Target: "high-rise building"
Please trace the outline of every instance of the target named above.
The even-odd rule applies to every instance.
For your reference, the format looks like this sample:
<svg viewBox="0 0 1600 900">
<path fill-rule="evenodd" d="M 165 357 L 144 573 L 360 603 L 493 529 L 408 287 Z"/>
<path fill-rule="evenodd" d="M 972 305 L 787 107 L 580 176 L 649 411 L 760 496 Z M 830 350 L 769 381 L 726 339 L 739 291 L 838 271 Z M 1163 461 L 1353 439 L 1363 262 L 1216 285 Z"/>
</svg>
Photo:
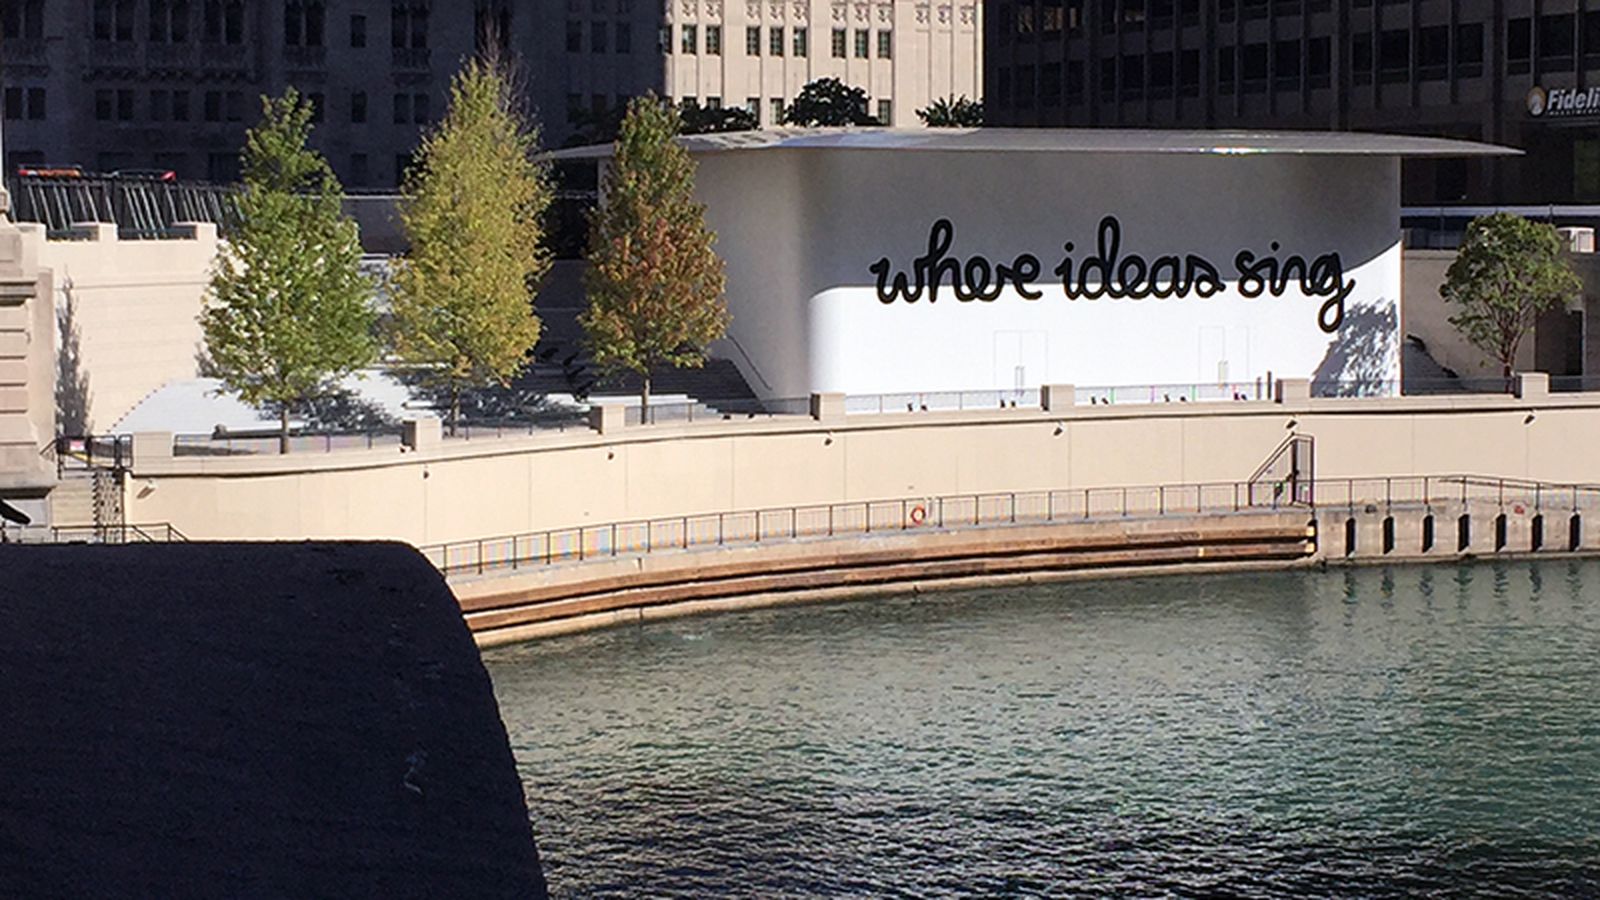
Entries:
<svg viewBox="0 0 1600 900">
<path fill-rule="evenodd" d="M 609 108 L 647 91 L 708 106 L 746 106 L 768 125 L 808 81 L 831 75 L 868 92 L 870 112 L 893 125 L 917 124 L 914 110 L 943 95 L 977 96 L 981 79 L 979 0 L 543 0 L 534 6 L 491 0 L 5 0 L 0 3 L 0 67 L 8 171 L 18 164 L 75 164 L 97 171 L 158 167 L 188 178 L 230 179 L 235 173 L 244 130 L 259 114 L 259 96 L 293 85 L 318 105 L 316 143 L 352 189 L 392 187 L 425 126 L 443 111 L 449 80 L 463 58 L 496 40 L 515 58 L 531 106 L 542 121 L 546 146 L 563 144 L 589 110 Z"/>
<path fill-rule="evenodd" d="M 1411 160 L 1405 166 L 1404 200 L 1412 205 L 1468 201 L 1560 203 L 1600 201 L 1600 88 L 1600 31 L 1600 5 L 1572 0 L 1434 0 L 1412 3 L 1383 0 L 997 0 L 985 25 L 985 100 L 991 124 L 1033 126 L 1334 129 L 1458 137 L 1520 147 L 1528 155 L 1509 160 Z"/>
</svg>

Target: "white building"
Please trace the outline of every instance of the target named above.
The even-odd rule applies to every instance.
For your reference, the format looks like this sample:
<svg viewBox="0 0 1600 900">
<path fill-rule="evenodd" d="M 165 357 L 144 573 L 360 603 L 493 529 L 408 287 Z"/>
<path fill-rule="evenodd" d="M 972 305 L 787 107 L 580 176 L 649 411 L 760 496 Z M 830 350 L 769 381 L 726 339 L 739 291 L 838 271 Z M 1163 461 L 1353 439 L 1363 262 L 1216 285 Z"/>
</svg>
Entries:
<svg viewBox="0 0 1600 900">
<path fill-rule="evenodd" d="M 767 131 L 682 139 L 700 164 L 696 187 L 727 264 L 731 333 L 727 351 L 759 394 L 794 398 L 816 390 L 851 394 L 1026 389 L 1056 383 L 1179 396 L 1249 395 L 1272 378 L 1310 377 L 1332 392 L 1395 393 L 1400 375 L 1402 250 L 1399 222 L 1399 158 L 1415 156 L 1481 156 L 1514 152 L 1486 145 L 1424 138 L 1347 134 L 1004 130 L 856 130 Z M 610 149 L 596 146 L 564 155 L 604 157 Z"/>
</svg>

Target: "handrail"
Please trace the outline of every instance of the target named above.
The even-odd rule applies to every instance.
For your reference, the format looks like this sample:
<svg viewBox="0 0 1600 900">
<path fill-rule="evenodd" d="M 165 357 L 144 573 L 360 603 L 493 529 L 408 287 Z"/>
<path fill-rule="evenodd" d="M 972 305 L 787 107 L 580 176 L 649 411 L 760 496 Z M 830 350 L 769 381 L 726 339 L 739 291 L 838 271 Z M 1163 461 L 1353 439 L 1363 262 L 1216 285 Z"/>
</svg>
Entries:
<svg viewBox="0 0 1600 900">
<path fill-rule="evenodd" d="M 190 540 L 185 534 L 168 522 L 138 524 L 76 525 L 40 525 L 1 529 L 5 540 L 27 543 L 186 543 Z"/>
<path fill-rule="evenodd" d="M 419 547 L 420 551 L 446 576 L 586 561 L 596 558 L 857 534 L 1047 524 L 1062 522 L 1241 513 L 1252 510 L 1348 509 L 1353 516 L 1357 504 L 1383 504 L 1386 511 L 1408 506 L 1431 508 L 1440 503 L 1491 502 L 1503 508 L 1525 503 L 1536 516 L 1547 510 L 1578 510 L 1600 507 L 1600 486 L 1455 475 L 1332 478 L 1301 482 L 1304 489 L 1254 497 L 1250 482 L 1217 482 L 984 493 L 802 505 L 641 519 L 536 531 Z"/>
</svg>

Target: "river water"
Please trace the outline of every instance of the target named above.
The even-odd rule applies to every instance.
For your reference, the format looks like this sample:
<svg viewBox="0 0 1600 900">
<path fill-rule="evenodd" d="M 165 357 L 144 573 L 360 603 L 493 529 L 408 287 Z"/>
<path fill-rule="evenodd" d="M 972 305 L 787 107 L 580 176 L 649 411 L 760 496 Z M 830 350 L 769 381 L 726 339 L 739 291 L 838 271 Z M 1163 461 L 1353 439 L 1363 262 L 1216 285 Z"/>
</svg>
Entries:
<svg viewBox="0 0 1600 900">
<path fill-rule="evenodd" d="M 899 597 L 672 620 L 489 651 L 485 655 L 524 781 L 535 833 L 554 895 L 576 897 L 1096 895 L 1600 895 L 1600 563 L 1547 562 L 1113 580 Z"/>
</svg>

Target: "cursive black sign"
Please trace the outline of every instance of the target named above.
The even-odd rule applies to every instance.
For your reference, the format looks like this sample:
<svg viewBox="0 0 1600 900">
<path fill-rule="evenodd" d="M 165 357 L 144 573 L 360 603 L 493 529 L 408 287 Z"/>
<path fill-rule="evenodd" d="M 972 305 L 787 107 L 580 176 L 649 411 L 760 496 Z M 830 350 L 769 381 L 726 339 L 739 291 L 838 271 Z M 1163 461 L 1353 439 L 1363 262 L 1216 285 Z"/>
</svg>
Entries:
<svg viewBox="0 0 1600 900">
<path fill-rule="evenodd" d="M 1075 243 L 1064 243 L 1065 256 L 1053 270 L 1068 300 L 1210 298 L 1226 289 L 1217 265 L 1197 254 L 1158 256 L 1152 260 L 1122 251 L 1122 228 L 1116 216 L 1106 216 L 1100 221 L 1094 254 L 1075 261 Z M 929 303 L 936 302 L 946 277 L 958 301 L 995 301 L 1009 284 L 1023 300 L 1040 300 L 1044 294 L 1033 284 L 1042 269 L 1038 257 L 1021 253 L 1009 263 L 993 264 L 981 254 L 962 260 L 950 254 L 955 232 L 950 219 L 940 218 L 930 228 L 926 253 L 913 261 L 910 273 L 895 271 L 886 256 L 868 268 L 876 277 L 877 298 L 886 305 L 901 300 L 912 304 L 926 296 Z M 1300 255 L 1279 258 L 1280 244 L 1273 241 L 1270 255 L 1259 256 L 1247 249 L 1235 254 L 1234 264 L 1240 296 L 1252 300 L 1265 295 L 1281 298 L 1293 286 L 1304 295 L 1324 300 L 1317 314 L 1320 329 L 1331 334 L 1342 325 L 1345 304 L 1355 287 L 1354 279 L 1346 279 L 1339 253 L 1325 253 L 1310 260 Z"/>
</svg>

